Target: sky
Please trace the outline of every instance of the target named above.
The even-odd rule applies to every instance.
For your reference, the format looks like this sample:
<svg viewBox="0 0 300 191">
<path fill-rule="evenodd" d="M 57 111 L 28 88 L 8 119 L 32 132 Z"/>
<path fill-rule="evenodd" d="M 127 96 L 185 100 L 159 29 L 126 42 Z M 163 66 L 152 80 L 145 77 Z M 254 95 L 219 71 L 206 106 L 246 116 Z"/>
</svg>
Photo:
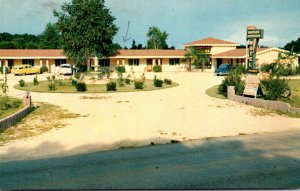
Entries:
<svg viewBox="0 0 300 191">
<path fill-rule="evenodd" d="M 183 48 L 183 44 L 193 41 L 208 37 L 212 37 L 239 43 L 246 44 L 245 35 L 247 26 L 252 25 L 264 30 L 264 39 L 260 40 L 260 45 L 278 47 L 282 47 L 288 42 L 300 38 L 300 0 L 105 0 L 106 7 L 110 9 L 112 15 L 116 18 L 115 22 L 119 30 L 113 41 L 118 43 L 122 46 L 131 47 L 133 38 L 137 44 L 141 43 L 145 46 L 147 39 L 146 35 L 149 27 L 156 26 L 169 34 L 167 42 L 169 46 L 174 46 L 179 49 Z M 27 33 L 36 35 L 42 33 L 47 23 L 53 23 L 57 20 L 53 15 L 53 9 L 60 10 L 61 5 L 65 2 L 70 2 L 70 0 L 0 0 L 0 32 L 7 32 L 13 34 L 22 34 Z M 130 39 L 124 42 L 123 37 Z"/>
</svg>

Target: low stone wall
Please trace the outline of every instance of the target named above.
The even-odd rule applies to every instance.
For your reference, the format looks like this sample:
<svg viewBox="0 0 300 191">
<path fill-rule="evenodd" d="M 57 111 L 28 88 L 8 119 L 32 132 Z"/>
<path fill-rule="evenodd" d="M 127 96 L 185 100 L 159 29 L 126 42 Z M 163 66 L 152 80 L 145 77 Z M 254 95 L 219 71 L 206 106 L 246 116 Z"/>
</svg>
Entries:
<svg viewBox="0 0 300 191">
<path fill-rule="evenodd" d="M 27 94 L 23 97 L 23 102 L 24 108 L 16 113 L 13 114 L 7 117 L 0 120 L 0 130 L 4 130 L 12 126 L 22 119 L 23 118 L 30 112 L 31 104 L 31 95 L 30 97 L 29 93 L 25 93 Z"/>
<path fill-rule="evenodd" d="M 279 111 L 292 113 L 296 114 L 300 114 L 300 108 L 291 107 L 290 104 L 282 102 L 276 101 L 272 101 L 260 99 L 258 99 L 246 97 L 236 95 L 235 92 L 234 86 L 229 86 L 227 89 L 227 96 L 229 100 L 237 101 L 238 102 L 255 106 L 271 110 L 277 110 Z"/>
</svg>

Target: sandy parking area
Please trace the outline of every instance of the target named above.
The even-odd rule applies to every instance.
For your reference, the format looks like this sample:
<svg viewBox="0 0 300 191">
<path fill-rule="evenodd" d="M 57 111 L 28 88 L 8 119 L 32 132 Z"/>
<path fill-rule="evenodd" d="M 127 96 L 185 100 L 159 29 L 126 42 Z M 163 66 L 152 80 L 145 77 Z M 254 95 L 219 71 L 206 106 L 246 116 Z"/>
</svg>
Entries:
<svg viewBox="0 0 300 191">
<path fill-rule="evenodd" d="M 0 147 L 0 159 L 14 159 L 60 155 L 111 149 L 134 146 L 148 145 L 152 142 L 157 143 L 166 143 L 172 140 L 177 140 L 182 141 L 210 137 L 233 136 L 241 134 L 249 134 L 265 132 L 274 132 L 291 130 L 296 128 L 300 129 L 300 119 L 284 117 L 276 115 L 257 116 L 253 115 L 253 110 L 261 110 L 257 108 L 227 100 L 216 99 L 208 96 L 205 92 L 209 87 L 221 83 L 223 77 L 218 77 L 209 72 L 175 73 L 171 72 L 167 73 L 155 74 L 162 78 L 167 77 L 181 84 L 177 87 L 157 91 L 143 92 L 99 94 L 58 94 L 32 93 L 32 100 L 46 102 L 61 106 L 71 112 L 89 116 L 72 119 L 68 119 L 68 125 L 64 128 L 50 131 L 41 135 L 27 139 L 12 142 Z M 13 96 L 23 92 L 12 88 L 12 84 L 17 84 L 19 79 L 24 79 L 31 82 L 34 76 L 19 77 L 9 76 L 10 94 Z M 103 99 L 80 99 L 83 95 L 94 97 L 100 97 Z M 154 73 L 146 73 L 146 78 L 152 78 Z"/>
</svg>

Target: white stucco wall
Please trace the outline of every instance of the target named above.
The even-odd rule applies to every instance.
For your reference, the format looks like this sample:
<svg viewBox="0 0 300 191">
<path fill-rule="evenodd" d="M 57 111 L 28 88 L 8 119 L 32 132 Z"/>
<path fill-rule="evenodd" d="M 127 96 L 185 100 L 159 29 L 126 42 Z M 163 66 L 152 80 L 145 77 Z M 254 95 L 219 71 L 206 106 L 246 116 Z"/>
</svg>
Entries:
<svg viewBox="0 0 300 191">
<path fill-rule="evenodd" d="M 211 53 L 212 55 L 217 54 L 231 50 L 233 50 L 237 48 L 235 47 L 211 47 Z"/>
</svg>

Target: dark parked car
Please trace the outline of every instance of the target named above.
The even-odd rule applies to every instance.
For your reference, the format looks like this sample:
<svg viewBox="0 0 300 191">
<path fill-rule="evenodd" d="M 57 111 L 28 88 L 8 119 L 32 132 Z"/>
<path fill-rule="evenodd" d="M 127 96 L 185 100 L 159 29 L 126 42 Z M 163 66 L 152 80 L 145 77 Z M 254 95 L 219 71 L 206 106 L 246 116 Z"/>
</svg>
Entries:
<svg viewBox="0 0 300 191">
<path fill-rule="evenodd" d="M 227 75 L 229 72 L 231 68 L 232 67 L 228 64 L 221 64 L 217 70 L 215 70 L 215 74 L 218 76 L 219 75 Z"/>
</svg>

